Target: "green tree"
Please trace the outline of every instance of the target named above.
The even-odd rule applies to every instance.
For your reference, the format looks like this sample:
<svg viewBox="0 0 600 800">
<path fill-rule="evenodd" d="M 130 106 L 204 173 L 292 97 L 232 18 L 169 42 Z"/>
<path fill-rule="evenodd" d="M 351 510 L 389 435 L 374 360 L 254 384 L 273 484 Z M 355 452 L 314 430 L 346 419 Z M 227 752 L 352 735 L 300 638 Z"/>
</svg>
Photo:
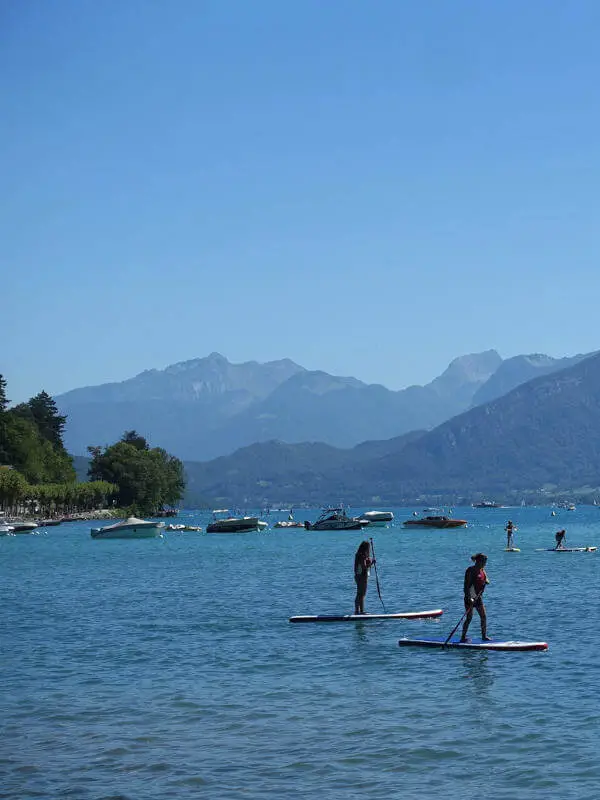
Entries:
<svg viewBox="0 0 600 800">
<path fill-rule="evenodd" d="M 89 447 L 88 451 L 92 457 L 89 470 L 89 476 L 92 481 L 105 481 L 118 486 L 117 502 L 120 506 L 137 508 L 139 513 L 152 514 L 166 504 L 173 504 L 182 496 L 184 488 L 183 466 L 181 462 L 160 448 L 149 448 L 145 439 L 135 432 L 130 430 L 118 443 L 104 449 Z"/>
<path fill-rule="evenodd" d="M 126 431 L 120 441 L 133 446 L 139 450 L 149 450 L 149 446 L 147 441 L 144 437 L 139 434 L 134 430 L 129 430 L 131 431 Z"/>
<path fill-rule="evenodd" d="M 9 402 L 6 396 L 6 389 L 7 383 L 2 374 L 0 374 L 0 413 L 6 411 Z"/>
<path fill-rule="evenodd" d="M 32 417 L 39 430 L 41 436 L 48 441 L 59 451 L 64 451 L 64 446 L 62 438 L 67 417 L 59 414 L 57 407 L 52 397 L 43 391 L 29 400 L 27 404 L 31 412 Z"/>
</svg>

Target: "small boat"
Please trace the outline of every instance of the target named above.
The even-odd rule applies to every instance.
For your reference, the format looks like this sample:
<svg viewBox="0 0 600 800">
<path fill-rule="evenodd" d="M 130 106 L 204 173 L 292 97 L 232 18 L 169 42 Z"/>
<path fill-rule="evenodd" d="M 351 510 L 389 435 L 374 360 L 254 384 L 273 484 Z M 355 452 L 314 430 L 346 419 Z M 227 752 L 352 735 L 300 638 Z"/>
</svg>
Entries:
<svg viewBox="0 0 600 800">
<path fill-rule="evenodd" d="M 160 522 L 142 520 L 134 517 L 129 517 L 128 519 L 102 528 L 91 528 L 91 537 L 95 539 L 135 539 L 161 537 L 164 523 Z"/>
<path fill-rule="evenodd" d="M 261 531 L 268 527 L 267 523 L 257 517 L 243 516 L 245 517 L 219 516 L 231 513 L 226 509 L 218 509 L 213 511 L 213 520 L 206 528 L 206 533 L 240 533 Z"/>
<path fill-rule="evenodd" d="M 299 528 L 305 529 L 305 526 L 303 522 L 299 522 L 295 520 L 293 514 L 293 510 L 290 510 L 287 520 L 281 520 L 277 522 L 272 527 L 281 529 L 284 528 L 290 529 Z"/>
<path fill-rule="evenodd" d="M 359 518 L 360 520 L 364 520 L 372 527 L 385 527 L 394 520 L 393 512 L 389 511 L 382 511 L 372 510 L 363 513 Z"/>
<path fill-rule="evenodd" d="M 0 536 L 10 535 L 13 534 L 14 528 L 10 525 L 3 524 L 1 525 L 0 526 Z"/>
<path fill-rule="evenodd" d="M 340 507 L 336 508 L 331 507 L 323 510 L 314 524 L 307 521 L 303 522 L 306 530 L 316 531 L 327 530 L 360 530 L 370 524 L 366 521 L 361 519 L 348 517 L 344 509 Z"/>
<path fill-rule="evenodd" d="M 38 527 L 52 527 L 57 526 L 61 524 L 61 519 L 46 519 L 44 520 L 38 520 Z"/>
<path fill-rule="evenodd" d="M 466 520 L 451 518 L 447 516 L 427 516 L 403 521 L 404 526 L 426 527 L 439 528 L 453 528 L 464 527 L 468 524 Z"/>
<path fill-rule="evenodd" d="M 503 508 L 503 506 L 493 501 L 483 501 L 481 502 L 472 504 L 472 508 L 480 508 L 484 509 L 497 508 Z"/>
<path fill-rule="evenodd" d="M 187 527 L 183 524 L 167 524 L 165 527 L 165 532 L 180 531 L 184 531 Z"/>
<path fill-rule="evenodd" d="M 29 533 L 34 530 L 38 528 L 38 524 L 33 522 L 13 521 L 9 523 L 13 529 L 13 533 Z"/>
</svg>

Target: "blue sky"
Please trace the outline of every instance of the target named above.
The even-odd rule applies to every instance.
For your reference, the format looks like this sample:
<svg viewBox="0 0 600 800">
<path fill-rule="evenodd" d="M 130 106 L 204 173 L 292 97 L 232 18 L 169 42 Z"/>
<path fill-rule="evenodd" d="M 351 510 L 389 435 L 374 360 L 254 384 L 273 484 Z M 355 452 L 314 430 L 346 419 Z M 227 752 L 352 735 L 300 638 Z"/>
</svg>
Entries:
<svg viewBox="0 0 600 800">
<path fill-rule="evenodd" d="M 557 356 L 597 349 L 600 152 L 598 148 L 600 53 L 597 43 L 600 7 L 596 2 L 520 2 L 360 0 L 255 0 L 125 0 L 9 0 L 0 7 L 0 89 L 3 123 L 0 127 L 0 342 L 0 369 L 9 382 L 9 397 L 19 401 L 43 388 L 56 394 L 78 386 L 126 378 L 143 370 L 219 351 L 233 361 L 291 358 L 305 366 L 398 388 L 432 379 L 454 356 L 495 347 L 504 356 L 542 351 Z"/>
</svg>

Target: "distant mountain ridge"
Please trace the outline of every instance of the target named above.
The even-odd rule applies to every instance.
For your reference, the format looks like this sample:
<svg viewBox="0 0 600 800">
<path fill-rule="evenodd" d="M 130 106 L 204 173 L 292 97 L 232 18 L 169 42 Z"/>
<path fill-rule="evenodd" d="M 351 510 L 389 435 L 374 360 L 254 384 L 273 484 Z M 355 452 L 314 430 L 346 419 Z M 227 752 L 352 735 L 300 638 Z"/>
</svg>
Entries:
<svg viewBox="0 0 600 800">
<path fill-rule="evenodd" d="M 259 505 L 268 500 L 321 503 L 340 498 L 352 504 L 396 504 L 425 495 L 470 496 L 483 492 L 491 494 L 514 491 L 600 486 L 600 355 L 593 355 L 557 372 L 533 378 L 497 400 L 475 407 L 427 432 L 423 431 L 383 442 L 367 442 L 350 450 L 341 451 L 321 445 L 292 445 L 276 442 L 257 444 L 206 464 L 186 464 L 192 490 L 228 503 Z"/>
<path fill-rule="evenodd" d="M 88 445 L 108 444 L 118 439 L 126 429 L 137 429 L 151 442 L 188 461 L 206 461 L 256 443 L 275 440 L 287 443 L 318 442 L 348 449 L 364 441 L 383 440 L 401 436 L 410 431 L 432 429 L 483 400 L 543 372 L 559 369 L 565 360 L 541 356 L 522 356 L 504 361 L 495 350 L 455 358 L 442 374 L 424 386 L 412 386 L 396 392 L 381 386 L 305 368 L 286 358 L 262 364 L 253 361 L 233 365 L 219 353 L 169 366 L 163 370 L 150 369 L 126 381 L 76 389 L 55 398 L 58 408 L 68 417 L 64 440 L 70 453 L 83 455 Z"/>
<path fill-rule="evenodd" d="M 163 370 L 147 370 L 126 381 L 72 390 L 55 398 L 58 408 L 68 416 L 65 439 L 69 452 L 84 454 L 88 445 L 109 443 L 118 439 L 124 430 L 133 428 L 144 433 L 152 444 L 158 444 L 179 457 L 188 460 L 207 460 L 256 442 L 277 439 L 288 442 L 319 441 L 340 447 L 351 447 L 364 440 L 391 438 L 415 429 L 430 428 L 468 407 L 475 393 L 503 362 L 495 350 L 455 359 L 444 373 L 426 386 L 411 386 L 404 390 L 392 391 L 380 385 L 365 383 L 355 378 L 336 376 L 317 370 L 309 371 L 288 359 L 260 364 L 252 361 L 234 365 L 218 353 L 170 366 Z"/>
</svg>

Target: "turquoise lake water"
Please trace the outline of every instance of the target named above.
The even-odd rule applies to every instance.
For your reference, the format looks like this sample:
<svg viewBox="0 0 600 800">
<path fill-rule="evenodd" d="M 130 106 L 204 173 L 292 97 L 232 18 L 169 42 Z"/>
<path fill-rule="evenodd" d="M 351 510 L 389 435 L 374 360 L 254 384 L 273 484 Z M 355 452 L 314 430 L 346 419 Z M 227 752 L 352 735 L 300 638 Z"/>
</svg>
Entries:
<svg viewBox="0 0 600 800">
<path fill-rule="evenodd" d="M 469 527 L 452 531 L 403 529 L 400 524 L 414 509 L 397 509 L 394 527 L 342 533 L 274 530 L 249 534 L 166 533 L 163 539 L 93 541 L 87 523 L 69 523 L 40 533 L 0 538 L 2 690 L 0 697 L 0 798 L 132 798 L 386 798 L 446 798 L 599 798 L 600 762 L 596 748 L 600 731 L 598 596 L 600 553 L 536 553 L 536 548 L 554 546 L 554 531 L 565 526 L 568 545 L 600 545 L 600 508 L 581 507 L 550 517 L 550 508 L 455 509 L 454 516 L 469 519 Z M 462 614 L 462 580 L 472 552 L 487 552 L 490 583 L 485 595 L 491 637 L 548 641 L 550 650 L 523 654 L 401 649 L 396 643 L 401 636 L 447 636 Z M 442 620 L 289 625 L 289 615 L 353 612 L 353 556 L 360 540 L 374 537 L 383 599 L 388 611 L 444 608 Z M 515 539 L 521 553 L 505 553 L 504 525 L 509 517 L 520 527 Z M 377 613 L 381 608 L 372 575 L 365 610 Z M 205 525 L 209 515 L 187 511 L 180 521 Z M 470 633 L 480 635 L 476 615 Z M 296 514 L 314 520 L 317 511 Z"/>
</svg>

